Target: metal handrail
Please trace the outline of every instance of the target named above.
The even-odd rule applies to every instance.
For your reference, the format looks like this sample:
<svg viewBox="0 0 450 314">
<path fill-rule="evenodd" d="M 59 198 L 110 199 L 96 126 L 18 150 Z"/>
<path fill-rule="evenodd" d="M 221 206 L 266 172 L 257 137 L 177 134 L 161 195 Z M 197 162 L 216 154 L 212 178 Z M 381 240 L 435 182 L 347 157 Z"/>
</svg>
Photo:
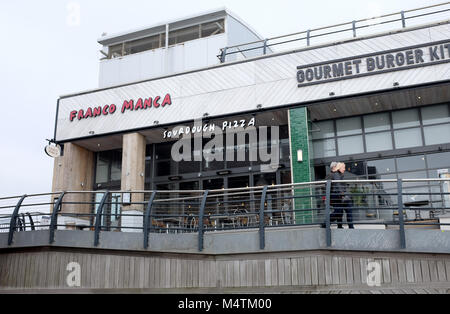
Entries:
<svg viewBox="0 0 450 314">
<path fill-rule="evenodd" d="M 353 37 L 356 37 L 356 30 L 400 21 L 402 22 L 402 28 L 406 28 L 406 21 L 412 19 L 445 12 L 450 11 L 450 8 L 409 16 L 405 16 L 405 13 L 408 13 L 446 6 L 450 4 L 450 2 L 444 2 L 444 3 L 426 6 L 418 8 L 391 13 L 369 18 L 367 18 L 336 24 L 329 26 L 320 27 L 303 31 L 273 37 L 225 47 L 220 50 L 220 54 L 217 56 L 222 63 L 226 61 L 226 56 L 232 54 L 241 53 L 252 50 L 263 49 L 263 55 L 266 55 L 267 51 L 267 47 L 283 44 L 296 41 L 307 40 L 307 46 L 310 46 L 310 39 L 312 38 L 326 36 L 344 32 L 353 31 Z M 358 26 L 355 24 L 385 18 L 394 16 L 399 16 L 398 18 L 365 25 Z M 287 40 L 282 42 L 270 43 L 267 42 L 295 36 L 307 34 L 305 37 Z M 346 26 L 350 24 L 350 28 L 330 31 L 338 27 Z M 323 30 L 330 30 L 329 32 L 311 35 L 312 32 L 322 31 Z M 263 45 L 244 49 L 239 48 L 257 44 L 261 44 Z M 229 51 L 234 48 L 238 49 L 235 51 Z"/>
</svg>

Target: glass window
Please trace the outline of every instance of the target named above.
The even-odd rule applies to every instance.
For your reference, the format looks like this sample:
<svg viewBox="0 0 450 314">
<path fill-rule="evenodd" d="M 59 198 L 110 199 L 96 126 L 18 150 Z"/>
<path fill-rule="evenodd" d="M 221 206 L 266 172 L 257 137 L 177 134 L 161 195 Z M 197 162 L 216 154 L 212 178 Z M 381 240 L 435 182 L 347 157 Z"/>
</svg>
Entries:
<svg viewBox="0 0 450 314">
<path fill-rule="evenodd" d="M 250 183 L 250 177 L 247 175 L 248 176 L 230 177 L 228 179 L 228 188 L 236 188 L 249 187 Z"/>
<path fill-rule="evenodd" d="M 340 119 L 336 120 L 337 134 L 338 136 L 342 136 L 362 133 L 361 121 L 360 117 L 354 117 L 350 118 Z"/>
<path fill-rule="evenodd" d="M 339 155 L 348 155 L 352 154 L 363 153 L 364 151 L 363 144 L 363 140 L 361 135 L 357 136 L 352 136 L 340 138 L 338 138 L 338 145 Z"/>
<path fill-rule="evenodd" d="M 373 152 L 378 151 L 389 150 L 393 149 L 391 132 L 381 132 L 383 133 L 366 134 L 366 140 L 367 152 Z"/>
<path fill-rule="evenodd" d="M 426 156 L 429 168 L 449 168 L 450 166 L 450 152 L 443 152 L 445 153 L 430 154 Z"/>
<path fill-rule="evenodd" d="M 103 183 L 108 181 L 108 178 L 109 164 L 107 159 L 102 158 L 101 154 L 100 152 L 97 156 L 96 173 L 96 183 Z"/>
<path fill-rule="evenodd" d="M 208 23 L 201 24 L 201 37 L 205 37 L 214 35 L 222 33 L 224 33 L 224 19 Z"/>
<path fill-rule="evenodd" d="M 407 129 L 394 131 L 395 147 L 398 149 L 411 147 L 420 146 L 422 145 L 422 137 L 420 128 L 415 128 L 411 129 Z"/>
<path fill-rule="evenodd" d="M 171 31 L 169 33 L 169 45 L 186 42 L 187 41 L 200 38 L 199 37 L 200 33 L 199 29 L 199 25 L 194 25 L 196 26 L 189 27 L 182 29 Z"/>
<path fill-rule="evenodd" d="M 387 173 L 391 173 L 396 172 L 395 167 L 395 160 L 393 159 L 384 159 L 380 160 L 377 160 L 367 161 L 367 169 L 369 176 L 370 174 Z"/>
<path fill-rule="evenodd" d="M 315 139 L 319 139 L 323 138 L 334 137 L 335 136 L 334 129 L 334 124 L 332 120 L 328 121 L 318 122 L 313 122 L 312 125 L 312 138 Z"/>
<path fill-rule="evenodd" d="M 327 139 L 329 140 L 325 140 L 313 141 L 313 151 L 315 158 L 331 157 L 336 156 L 336 152 L 335 141 L 334 139 Z"/>
<path fill-rule="evenodd" d="M 442 125 L 430 126 L 424 127 L 425 144 L 428 145 L 440 144 L 445 143 L 450 143 L 450 124 L 444 124 Z"/>
<path fill-rule="evenodd" d="M 354 176 L 352 175 L 360 176 L 364 176 L 366 173 L 366 168 L 364 162 L 357 161 L 355 162 L 350 162 L 346 163 L 346 170 L 349 174 L 346 175 L 346 178 L 350 179 Z"/>
<path fill-rule="evenodd" d="M 441 123 L 450 122 L 449 110 L 447 104 L 443 104 L 445 105 L 441 105 L 425 107 L 421 108 L 422 118 L 423 124 L 426 125 L 438 123 Z"/>
<path fill-rule="evenodd" d="M 395 128 L 400 128 L 411 127 L 420 125 L 418 110 L 419 109 L 407 109 L 409 110 L 396 111 L 392 112 L 393 126 Z"/>
<path fill-rule="evenodd" d="M 397 158 L 397 168 L 399 172 L 402 171 L 416 170 L 425 169 L 425 158 L 422 154 L 418 156 L 413 156 L 407 157 Z"/>
<path fill-rule="evenodd" d="M 378 113 L 380 114 L 375 114 L 364 116 L 364 124 L 365 132 L 371 132 L 389 130 L 390 128 L 390 123 L 389 114 L 387 113 Z"/>
<path fill-rule="evenodd" d="M 156 158 L 157 160 L 166 159 L 170 159 L 171 157 L 171 152 L 172 144 L 175 142 L 167 142 L 169 143 L 164 143 L 156 144 Z"/>
</svg>

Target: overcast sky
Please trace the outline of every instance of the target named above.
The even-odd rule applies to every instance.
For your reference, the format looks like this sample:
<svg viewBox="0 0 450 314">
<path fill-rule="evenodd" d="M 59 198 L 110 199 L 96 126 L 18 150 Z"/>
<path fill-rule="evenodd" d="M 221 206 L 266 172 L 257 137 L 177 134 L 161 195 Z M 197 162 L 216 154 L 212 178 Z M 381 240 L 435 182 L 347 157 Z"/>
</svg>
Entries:
<svg viewBox="0 0 450 314">
<path fill-rule="evenodd" d="M 57 96 L 98 87 L 99 45 L 96 40 L 104 33 L 112 34 L 187 16 L 222 7 L 226 7 L 245 21 L 264 37 L 270 37 L 318 27 L 445 2 L 429 0 L 320 0 L 314 1 L 292 0 L 260 0 L 256 1 L 242 0 L 171 0 L 160 1 L 148 0 L 85 0 L 71 1 L 59 0 L 49 1 L 0 0 L 0 93 L 1 97 L 0 126 L 1 153 L 0 158 L 0 196 L 46 192 L 51 190 L 53 166 L 53 160 L 44 153 L 45 140 L 53 137 Z M 80 10 L 79 21 L 72 15 L 78 6 Z"/>
</svg>

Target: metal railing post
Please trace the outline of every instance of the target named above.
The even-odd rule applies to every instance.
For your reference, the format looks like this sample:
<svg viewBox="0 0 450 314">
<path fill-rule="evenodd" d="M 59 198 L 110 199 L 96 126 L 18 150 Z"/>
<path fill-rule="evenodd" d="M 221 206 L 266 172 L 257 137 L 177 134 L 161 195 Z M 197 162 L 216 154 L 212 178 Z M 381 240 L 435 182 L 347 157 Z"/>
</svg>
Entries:
<svg viewBox="0 0 450 314">
<path fill-rule="evenodd" d="M 105 191 L 98 208 L 96 215 L 95 227 L 94 238 L 94 246 L 97 246 L 99 243 L 99 239 L 101 223 L 102 214 L 104 205 L 109 194 L 109 191 Z"/>
<path fill-rule="evenodd" d="M 33 230 L 34 232 L 35 228 L 34 222 L 30 213 L 28 211 L 26 214 L 28 217 L 30 221 L 30 225 L 32 232 Z"/>
<path fill-rule="evenodd" d="M 307 46 L 310 46 L 310 31 L 308 28 L 306 37 L 307 41 Z"/>
<path fill-rule="evenodd" d="M 259 235 L 260 249 L 264 249 L 265 247 L 265 233 L 264 216 L 264 212 L 266 197 L 268 186 L 264 186 L 261 197 L 259 213 Z"/>
<path fill-rule="evenodd" d="M 27 196 L 26 194 L 21 197 L 16 205 L 14 210 L 10 221 L 10 225 L 8 237 L 8 245 L 12 245 L 13 235 L 16 228 L 16 223 L 18 215 L 18 212 L 23 201 Z"/>
<path fill-rule="evenodd" d="M 206 203 L 206 201 L 209 190 L 206 190 L 203 195 L 203 196 L 199 212 L 199 222 L 198 224 L 199 228 L 198 233 L 199 231 L 198 240 L 198 247 L 199 251 L 202 251 L 203 249 L 203 240 L 204 230 L 203 225 L 204 211 Z"/>
<path fill-rule="evenodd" d="M 331 247 L 332 243 L 331 234 L 331 207 L 330 203 L 331 195 L 331 180 L 327 180 L 326 185 L 325 207 L 325 217 L 326 237 L 326 245 L 327 247 Z"/>
<path fill-rule="evenodd" d="M 221 63 L 224 63 L 226 58 L 227 47 L 226 47 L 224 48 L 223 48 L 220 60 Z"/>
<path fill-rule="evenodd" d="M 267 45 L 267 41 L 269 40 L 265 39 L 263 45 L 263 55 L 267 54 L 266 53 Z"/>
<path fill-rule="evenodd" d="M 404 29 L 406 26 L 406 22 L 405 18 L 404 11 L 402 11 L 400 12 L 401 16 L 402 26 Z"/>
<path fill-rule="evenodd" d="M 65 192 L 62 192 L 58 198 L 57 201 L 54 206 L 51 218 L 51 220 L 49 228 L 49 242 L 51 245 L 54 241 L 54 232 L 57 228 L 57 224 L 58 212 L 60 209 L 62 202 L 62 200 L 65 194 Z"/>
<path fill-rule="evenodd" d="M 353 37 L 356 37 L 356 21 L 352 21 L 352 27 L 353 33 Z"/>
<path fill-rule="evenodd" d="M 398 204 L 398 211 L 399 223 L 400 241 L 400 245 L 402 249 L 406 248 L 406 242 L 404 225 L 403 208 L 403 204 L 402 183 L 402 179 L 398 179 L 397 184 Z"/>
<path fill-rule="evenodd" d="M 149 234 L 151 223 L 151 216 L 152 218 L 151 212 L 154 199 L 156 195 L 156 191 L 154 191 L 151 195 L 145 212 L 144 221 L 144 229 L 143 227 L 144 235 L 144 247 L 145 249 L 148 248 L 148 244 Z"/>
</svg>

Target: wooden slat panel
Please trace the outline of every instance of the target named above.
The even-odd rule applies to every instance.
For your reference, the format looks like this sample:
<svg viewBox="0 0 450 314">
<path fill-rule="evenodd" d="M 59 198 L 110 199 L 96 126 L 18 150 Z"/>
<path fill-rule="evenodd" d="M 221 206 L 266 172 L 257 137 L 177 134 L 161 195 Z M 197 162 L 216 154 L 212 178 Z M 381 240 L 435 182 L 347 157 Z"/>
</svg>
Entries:
<svg viewBox="0 0 450 314">
<path fill-rule="evenodd" d="M 347 278 L 346 271 L 345 260 L 343 257 L 339 257 L 338 260 L 338 265 L 339 279 L 339 283 L 342 284 L 347 284 Z"/>
<path fill-rule="evenodd" d="M 332 260 L 330 256 L 325 256 L 324 259 L 325 266 L 324 264 L 325 270 L 325 283 L 326 285 L 330 285 L 333 283 L 332 270 Z"/>
<path fill-rule="evenodd" d="M 322 256 L 318 256 L 317 259 L 317 264 L 318 270 L 317 268 L 318 274 L 318 284 L 320 285 L 324 285 L 326 284 L 325 273 L 325 264 L 324 257 Z"/>
<path fill-rule="evenodd" d="M 271 278 L 272 280 L 271 273 L 271 260 L 269 259 L 265 259 L 264 262 L 265 280 L 265 286 L 271 286 L 272 284 Z"/>
<path fill-rule="evenodd" d="M 278 281 L 278 285 L 280 286 L 284 285 L 285 276 L 284 275 L 284 260 L 282 259 L 277 259 L 277 265 Z"/>
<path fill-rule="evenodd" d="M 391 273 L 389 263 L 390 263 L 389 259 L 382 259 L 382 279 L 383 283 L 391 283 Z"/>
<path fill-rule="evenodd" d="M 353 269 L 352 260 L 350 257 L 346 257 L 345 260 L 346 269 L 347 283 L 349 284 L 353 284 L 354 282 L 353 273 Z"/>
<path fill-rule="evenodd" d="M 271 280 L 272 286 L 277 286 L 278 284 L 278 264 L 277 259 L 271 259 L 270 261 L 271 267 L 270 265 L 271 273 Z"/>
<path fill-rule="evenodd" d="M 305 259 L 303 258 L 298 258 L 297 261 L 298 270 L 297 270 L 299 281 L 299 285 L 303 286 L 306 285 L 305 265 Z"/>
<path fill-rule="evenodd" d="M 444 261 L 440 260 L 441 261 L 437 261 L 438 281 L 439 280 L 441 282 L 445 282 L 447 279 L 445 270 L 445 266 Z"/>
<path fill-rule="evenodd" d="M 285 285 L 292 285 L 292 279 L 291 281 L 292 273 L 290 259 L 291 258 L 285 258 L 284 261 L 284 265 Z"/>
<path fill-rule="evenodd" d="M 434 260 L 429 260 L 430 273 L 430 277 L 432 282 L 437 282 L 439 281 L 438 277 L 436 261 Z"/>
<path fill-rule="evenodd" d="M 401 283 L 405 283 L 407 281 L 406 278 L 406 267 L 405 260 L 401 259 L 398 259 L 397 261 L 399 276 L 399 280 Z"/>
<path fill-rule="evenodd" d="M 334 285 L 338 285 L 340 283 L 339 274 L 339 258 L 333 255 L 331 263 L 332 273 L 332 282 Z M 357 259 L 358 261 L 358 265 L 359 263 L 359 259 Z"/>
<path fill-rule="evenodd" d="M 445 267 L 446 271 L 447 279 L 448 280 L 450 281 L 450 260 L 446 260 L 445 263 Z"/>
<path fill-rule="evenodd" d="M 107 254 L 104 258 L 105 260 L 104 275 L 103 277 L 104 279 L 102 284 L 101 287 L 108 288 L 112 287 L 111 286 L 111 274 L 110 276 L 111 270 L 111 257 L 108 255 Z"/>
<path fill-rule="evenodd" d="M 429 282 L 431 281 L 430 272 L 429 266 L 427 261 L 425 260 L 421 260 L 421 266 L 423 282 Z"/>
<path fill-rule="evenodd" d="M 397 264 L 397 260 L 394 258 L 390 258 L 392 259 L 389 259 L 390 268 L 391 272 L 391 277 L 392 283 L 398 283 L 399 281 L 399 274 Z"/>
<path fill-rule="evenodd" d="M 314 285 L 318 285 L 318 267 L 317 256 L 312 256 L 311 259 L 311 270 L 312 284 Z"/>
<path fill-rule="evenodd" d="M 413 266 L 415 281 L 419 283 L 422 282 L 423 282 L 421 266 L 420 260 L 413 260 Z"/>
<path fill-rule="evenodd" d="M 257 267 L 258 285 L 259 287 L 263 287 L 265 283 L 265 265 L 264 260 L 260 259 L 261 260 L 257 260 Z"/>
<path fill-rule="evenodd" d="M 305 281 L 305 285 L 311 285 L 312 283 L 312 277 L 311 268 L 312 270 L 311 263 L 311 257 L 305 257 L 304 260 L 304 265 Z"/>
<path fill-rule="evenodd" d="M 411 260 L 407 260 L 405 261 L 406 265 L 406 278 L 407 282 L 411 283 L 415 282 L 414 272 L 413 267 L 413 261 Z"/>
<path fill-rule="evenodd" d="M 291 282 L 293 286 L 295 286 L 299 285 L 299 281 L 298 266 L 298 259 L 294 258 L 293 258 L 289 260 L 291 260 Z"/>
</svg>

